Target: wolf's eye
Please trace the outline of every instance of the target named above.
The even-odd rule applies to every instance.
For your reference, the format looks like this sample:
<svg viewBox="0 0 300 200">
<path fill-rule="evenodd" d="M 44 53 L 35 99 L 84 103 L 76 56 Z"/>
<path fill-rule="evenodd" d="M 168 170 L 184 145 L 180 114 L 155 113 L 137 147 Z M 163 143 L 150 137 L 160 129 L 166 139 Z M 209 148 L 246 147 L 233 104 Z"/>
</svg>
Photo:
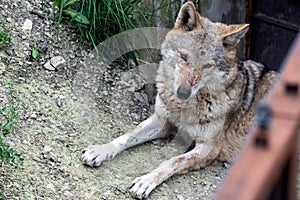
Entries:
<svg viewBox="0 0 300 200">
<path fill-rule="evenodd" d="M 205 69 L 211 68 L 215 66 L 216 64 L 214 60 L 209 60 L 205 62 L 204 61 L 202 68 Z"/>
<path fill-rule="evenodd" d="M 188 55 L 187 54 L 179 53 L 182 60 L 184 60 L 186 63 L 188 60 Z"/>
</svg>

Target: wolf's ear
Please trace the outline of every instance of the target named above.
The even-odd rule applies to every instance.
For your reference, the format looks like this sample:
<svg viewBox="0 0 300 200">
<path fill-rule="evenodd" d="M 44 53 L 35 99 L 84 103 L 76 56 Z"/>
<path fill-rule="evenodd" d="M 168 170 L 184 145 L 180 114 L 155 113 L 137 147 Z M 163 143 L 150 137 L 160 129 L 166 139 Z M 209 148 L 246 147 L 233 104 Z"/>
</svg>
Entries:
<svg viewBox="0 0 300 200">
<path fill-rule="evenodd" d="M 193 3 L 192 2 L 188 2 L 184 4 L 183 4 L 181 8 L 175 23 L 175 27 L 174 28 L 178 29 L 182 29 L 183 32 L 191 31 L 200 25 L 200 16 L 197 11 Z"/>
<path fill-rule="evenodd" d="M 181 5 L 185 4 L 185 3 L 190 1 L 191 2 L 193 3 L 197 11 L 199 12 L 199 0 L 181 0 Z"/>
<path fill-rule="evenodd" d="M 222 35 L 223 39 L 223 44 L 229 45 L 227 44 L 236 45 L 240 42 L 240 41 L 245 35 L 247 32 L 249 28 L 249 24 L 242 24 L 240 25 L 232 25 L 226 26 L 226 32 Z"/>
</svg>

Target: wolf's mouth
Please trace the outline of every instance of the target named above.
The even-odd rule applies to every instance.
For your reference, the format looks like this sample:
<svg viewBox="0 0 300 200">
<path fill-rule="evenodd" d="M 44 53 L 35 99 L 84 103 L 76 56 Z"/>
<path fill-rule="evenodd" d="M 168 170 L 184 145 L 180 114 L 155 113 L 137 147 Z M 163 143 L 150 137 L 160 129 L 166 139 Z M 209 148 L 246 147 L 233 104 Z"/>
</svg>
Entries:
<svg viewBox="0 0 300 200">
<path fill-rule="evenodd" d="M 192 88 L 192 92 L 191 97 L 195 96 L 201 88 L 203 88 L 207 80 L 205 79 L 201 79 L 203 80 L 200 80 L 198 84 L 193 87 Z"/>
</svg>

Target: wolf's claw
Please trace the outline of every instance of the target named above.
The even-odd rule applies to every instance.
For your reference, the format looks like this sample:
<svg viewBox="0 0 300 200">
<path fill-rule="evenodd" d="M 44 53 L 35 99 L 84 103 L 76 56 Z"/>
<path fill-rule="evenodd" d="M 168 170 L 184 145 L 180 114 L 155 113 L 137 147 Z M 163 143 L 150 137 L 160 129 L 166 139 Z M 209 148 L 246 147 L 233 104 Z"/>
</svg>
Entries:
<svg viewBox="0 0 300 200">
<path fill-rule="evenodd" d="M 148 197 L 152 190 L 155 189 L 158 184 L 155 181 L 155 175 L 150 173 L 141 177 L 136 178 L 132 183 L 130 187 L 130 191 L 132 195 L 139 199 L 143 199 Z"/>
<path fill-rule="evenodd" d="M 110 160 L 115 157 L 118 152 L 113 144 L 109 143 L 108 144 L 98 145 L 93 145 L 88 147 L 82 151 L 82 155 L 81 159 L 83 163 L 92 167 L 95 167 L 100 166 L 102 162 L 106 160 Z"/>
</svg>

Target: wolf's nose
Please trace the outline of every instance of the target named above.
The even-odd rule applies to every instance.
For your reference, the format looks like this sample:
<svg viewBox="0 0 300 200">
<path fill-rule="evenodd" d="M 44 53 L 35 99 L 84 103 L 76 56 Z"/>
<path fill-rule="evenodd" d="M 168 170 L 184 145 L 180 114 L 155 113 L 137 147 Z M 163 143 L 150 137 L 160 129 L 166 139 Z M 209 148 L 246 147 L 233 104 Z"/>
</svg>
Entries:
<svg viewBox="0 0 300 200">
<path fill-rule="evenodd" d="M 182 100 L 185 100 L 189 98 L 191 94 L 191 89 L 187 88 L 183 86 L 179 86 L 176 92 L 178 98 Z"/>
</svg>

